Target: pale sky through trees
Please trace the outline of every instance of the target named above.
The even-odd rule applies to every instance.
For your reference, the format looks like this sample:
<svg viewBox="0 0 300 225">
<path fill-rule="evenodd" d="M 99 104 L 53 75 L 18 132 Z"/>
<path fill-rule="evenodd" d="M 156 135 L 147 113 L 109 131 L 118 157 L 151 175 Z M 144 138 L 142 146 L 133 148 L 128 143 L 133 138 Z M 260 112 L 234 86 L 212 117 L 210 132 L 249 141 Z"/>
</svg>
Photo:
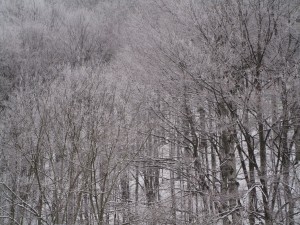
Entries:
<svg viewBox="0 0 300 225">
<path fill-rule="evenodd" d="M 0 0 L 0 225 L 139 225 L 300 225 L 300 9 L 300 0 L 43 0 Z"/>
</svg>

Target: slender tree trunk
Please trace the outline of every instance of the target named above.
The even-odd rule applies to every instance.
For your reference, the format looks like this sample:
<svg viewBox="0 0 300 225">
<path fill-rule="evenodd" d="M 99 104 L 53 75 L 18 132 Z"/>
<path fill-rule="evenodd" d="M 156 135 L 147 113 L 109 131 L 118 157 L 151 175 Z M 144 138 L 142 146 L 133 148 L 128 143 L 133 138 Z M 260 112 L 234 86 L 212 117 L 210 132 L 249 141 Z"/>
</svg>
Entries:
<svg viewBox="0 0 300 225">
<path fill-rule="evenodd" d="M 283 113 L 282 132 L 282 149 L 283 155 L 282 153 L 283 174 L 283 181 L 285 196 L 285 202 L 288 206 L 288 215 L 286 215 L 286 224 L 290 225 L 294 225 L 295 224 L 294 217 L 294 202 L 293 197 L 290 186 L 290 177 L 289 179 L 290 173 L 290 153 L 288 145 L 288 132 L 289 128 L 288 115 L 287 107 L 288 109 L 287 94 L 286 85 L 282 80 L 282 95 L 281 97 L 283 109 Z"/>
<path fill-rule="evenodd" d="M 249 163 L 249 170 L 248 189 L 250 190 L 249 197 L 249 221 L 250 225 L 254 225 L 255 223 L 255 216 L 257 209 L 257 195 L 255 185 L 256 180 L 255 179 L 255 173 L 256 159 L 254 151 L 254 147 L 251 141 L 250 134 L 248 129 L 249 125 L 249 114 L 248 109 L 246 109 L 245 116 L 245 122 L 246 126 L 241 129 L 244 129 L 244 134 L 248 151 Z"/>
<path fill-rule="evenodd" d="M 123 217 L 122 215 L 123 220 L 123 224 L 128 223 L 129 223 L 129 210 L 128 206 L 130 198 L 129 180 L 129 178 L 127 172 L 128 171 L 125 171 L 123 176 L 122 177 L 120 183 L 121 181 L 121 193 L 123 205 Z"/>
<path fill-rule="evenodd" d="M 174 171 L 172 168 L 170 171 L 170 191 L 172 202 L 171 210 L 172 218 L 172 224 L 175 225 L 176 225 L 176 207 L 177 209 L 176 202 L 175 184 L 175 180 Z M 169 150 L 170 155 L 169 156 L 171 160 L 173 160 L 175 155 L 175 145 L 174 143 L 170 143 L 170 152 Z"/>
<path fill-rule="evenodd" d="M 264 209 L 264 217 L 266 225 L 271 225 L 273 224 L 272 220 L 272 216 L 270 212 L 269 204 L 269 200 L 267 177 L 267 159 L 266 148 L 265 137 L 263 120 L 262 105 L 262 91 L 260 77 L 260 67 L 258 64 L 256 71 L 255 78 L 256 92 L 257 102 L 256 100 L 257 106 L 256 108 L 257 112 L 258 134 L 259 136 L 259 144 L 260 166 L 260 181 L 262 186 L 262 190 L 263 194 L 262 194 Z M 260 54 L 258 54 L 257 58 L 260 58 Z"/>
</svg>

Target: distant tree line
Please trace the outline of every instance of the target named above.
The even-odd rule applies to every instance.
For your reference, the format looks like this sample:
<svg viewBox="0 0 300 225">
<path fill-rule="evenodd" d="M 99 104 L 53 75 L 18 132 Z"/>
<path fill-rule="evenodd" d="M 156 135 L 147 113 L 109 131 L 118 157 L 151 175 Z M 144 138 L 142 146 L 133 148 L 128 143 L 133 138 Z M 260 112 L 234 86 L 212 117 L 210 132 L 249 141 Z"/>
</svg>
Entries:
<svg viewBox="0 0 300 225">
<path fill-rule="evenodd" d="M 200 1 L 134 0 L 127 1 L 87 0 L 1 0 L 0 6 L 0 224 L 9 225 L 75 224 L 98 225 L 119 224 L 172 225 L 187 224 L 238 225 L 277 224 L 294 225 L 300 223 L 300 175 L 299 171 L 300 147 L 300 6 L 299 0 L 222 0 Z"/>
</svg>

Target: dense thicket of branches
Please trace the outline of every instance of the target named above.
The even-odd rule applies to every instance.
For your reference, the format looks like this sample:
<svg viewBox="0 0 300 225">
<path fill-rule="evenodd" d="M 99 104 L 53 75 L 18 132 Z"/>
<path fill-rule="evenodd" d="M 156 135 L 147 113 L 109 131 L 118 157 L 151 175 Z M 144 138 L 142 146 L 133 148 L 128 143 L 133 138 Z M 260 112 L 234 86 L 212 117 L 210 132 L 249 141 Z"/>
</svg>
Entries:
<svg viewBox="0 0 300 225">
<path fill-rule="evenodd" d="M 209 1 L 179 0 L 111 0 L 1 0 L 0 5 L 0 218 L 0 224 L 18 225 L 37 224 L 145 224 L 149 225 L 170 224 L 251 224 L 280 224 L 293 225 L 300 224 L 300 167 L 300 4 L 299 0 L 213 0 Z"/>
</svg>

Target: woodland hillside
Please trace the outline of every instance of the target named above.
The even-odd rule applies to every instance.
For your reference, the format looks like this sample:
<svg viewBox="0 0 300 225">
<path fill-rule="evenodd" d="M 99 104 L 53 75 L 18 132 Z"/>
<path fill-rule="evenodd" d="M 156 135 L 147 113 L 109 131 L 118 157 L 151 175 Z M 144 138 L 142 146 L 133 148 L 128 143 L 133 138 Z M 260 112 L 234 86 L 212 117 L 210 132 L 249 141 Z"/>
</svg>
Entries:
<svg viewBox="0 0 300 225">
<path fill-rule="evenodd" d="M 300 0 L 32 0 L 0 0 L 0 224 L 7 225 L 198 225 L 298 225 L 300 221 Z"/>
</svg>

